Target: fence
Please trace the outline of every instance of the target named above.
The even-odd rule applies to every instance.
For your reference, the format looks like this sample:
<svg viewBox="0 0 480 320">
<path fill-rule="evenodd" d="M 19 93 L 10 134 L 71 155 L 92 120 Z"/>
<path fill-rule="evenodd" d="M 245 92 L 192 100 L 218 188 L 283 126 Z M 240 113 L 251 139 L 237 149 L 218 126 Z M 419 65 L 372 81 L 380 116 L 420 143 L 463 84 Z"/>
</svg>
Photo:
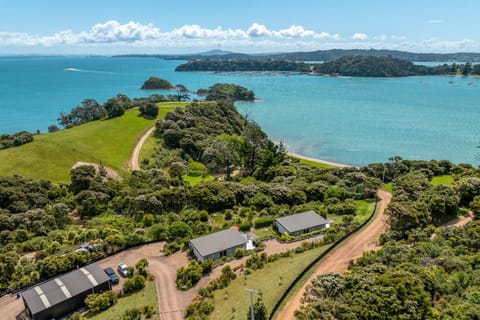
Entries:
<svg viewBox="0 0 480 320">
<path fill-rule="evenodd" d="M 321 260 L 334 250 L 348 238 L 360 230 L 368 224 L 369 224 L 376 214 L 377 206 L 379 199 L 377 198 L 374 209 L 366 221 L 353 230 L 346 234 L 341 238 L 335 242 L 326 250 L 310 263 L 294 280 L 287 288 L 280 298 L 276 303 L 273 308 L 269 316 L 269 320 L 273 319 L 275 314 L 278 310 L 285 299 L 290 293 L 294 287 L 307 272 L 312 268 Z"/>
</svg>

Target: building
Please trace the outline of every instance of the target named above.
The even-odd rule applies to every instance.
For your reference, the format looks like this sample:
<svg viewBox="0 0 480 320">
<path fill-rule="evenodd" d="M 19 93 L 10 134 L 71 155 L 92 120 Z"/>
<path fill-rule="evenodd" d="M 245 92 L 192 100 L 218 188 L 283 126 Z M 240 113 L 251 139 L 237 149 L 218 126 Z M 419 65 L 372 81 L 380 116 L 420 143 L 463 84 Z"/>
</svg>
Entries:
<svg viewBox="0 0 480 320">
<path fill-rule="evenodd" d="M 189 245 L 198 261 L 202 262 L 207 259 L 215 260 L 221 258 L 221 257 L 230 255 L 234 253 L 236 249 L 246 249 L 246 245 L 248 241 L 245 235 L 235 229 L 226 229 L 228 230 L 221 231 L 198 238 L 190 240 Z"/>
<path fill-rule="evenodd" d="M 274 221 L 273 226 L 274 229 L 281 234 L 287 233 L 292 236 L 296 236 L 318 230 L 331 227 L 330 226 L 331 221 L 322 217 L 313 211 L 309 211 L 301 213 L 279 218 Z"/>
<path fill-rule="evenodd" d="M 94 263 L 50 280 L 35 286 L 22 293 L 23 300 L 26 308 L 26 313 L 34 320 L 47 320 L 60 318 L 84 306 L 84 301 L 88 294 L 99 293 L 111 289 L 111 284 L 110 279 L 103 269 Z"/>
</svg>

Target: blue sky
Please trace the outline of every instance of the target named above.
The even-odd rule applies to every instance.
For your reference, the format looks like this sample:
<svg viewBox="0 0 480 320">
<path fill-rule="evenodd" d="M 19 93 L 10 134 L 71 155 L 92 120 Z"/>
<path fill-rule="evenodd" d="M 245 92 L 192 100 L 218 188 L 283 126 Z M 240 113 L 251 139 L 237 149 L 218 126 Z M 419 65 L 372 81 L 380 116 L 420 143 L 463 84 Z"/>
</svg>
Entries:
<svg viewBox="0 0 480 320">
<path fill-rule="evenodd" d="M 424 0 L 361 0 L 313 0 L 199 1 L 188 0 L 178 1 L 141 0 L 133 1 L 92 0 L 72 1 L 46 0 L 42 1 L 24 0 L 0 0 L 0 54 L 60 53 L 87 54 L 144 53 L 182 53 L 219 49 L 246 52 L 304 51 L 337 48 L 381 48 L 423 52 L 437 52 L 480 51 L 480 32 L 477 26 L 480 1 Z"/>
</svg>

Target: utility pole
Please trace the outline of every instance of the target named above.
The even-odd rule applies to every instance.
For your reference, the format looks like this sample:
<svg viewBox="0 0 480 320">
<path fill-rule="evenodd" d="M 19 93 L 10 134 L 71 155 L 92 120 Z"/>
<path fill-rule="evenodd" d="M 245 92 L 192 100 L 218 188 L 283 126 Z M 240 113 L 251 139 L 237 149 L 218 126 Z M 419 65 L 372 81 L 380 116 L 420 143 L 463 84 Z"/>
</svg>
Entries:
<svg viewBox="0 0 480 320">
<path fill-rule="evenodd" d="M 244 288 L 245 291 L 249 292 L 250 296 L 250 308 L 251 320 L 254 320 L 254 311 L 253 304 L 254 306 L 253 299 L 253 295 L 256 294 L 260 295 L 261 293 L 260 291 L 252 289 Z"/>
</svg>

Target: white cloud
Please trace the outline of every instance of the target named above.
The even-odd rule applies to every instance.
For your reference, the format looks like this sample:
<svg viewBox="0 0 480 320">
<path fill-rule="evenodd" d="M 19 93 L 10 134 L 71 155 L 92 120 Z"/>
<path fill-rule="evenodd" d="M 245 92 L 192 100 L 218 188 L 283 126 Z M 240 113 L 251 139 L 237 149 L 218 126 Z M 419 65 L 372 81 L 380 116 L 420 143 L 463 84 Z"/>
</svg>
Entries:
<svg viewBox="0 0 480 320">
<path fill-rule="evenodd" d="M 220 26 L 214 29 L 203 28 L 200 26 L 195 24 L 193 25 L 185 25 L 180 28 L 172 30 L 172 31 L 165 34 L 166 36 L 173 37 L 183 37 L 191 39 L 214 38 L 247 38 L 247 32 L 239 29 L 234 30 L 230 29 L 223 30 Z"/>
<path fill-rule="evenodd" d="M 254 22 L 248 30 L 247 29 L 247 34 L 251 37 L 267 37 L 272 36 L 272 32 L 269 30 L 268 30 L 266 26 L 261 24 L 255 23 Z"/>
<path fill-rule="evenodd" d="M 420 41 L 408 41 L 406 36 L 382 34 L 370 37 L 363 33 L 355 33 L 350 36 L 341 37 L 338 33 L 332 33 L 307 29 L 300 25 L 293 25 L 287 28 L 279 29 L 270 29 L 261 23 L 254 23 L 246 29 L 234 29 L 221 27 L 207 28 L 196 24 L 186 25 L 167 31 L 163 31 L 151 24 L 145 24 L 131 21 L 123 24 L 115 20 L 111 20 L 93 26 L 88 30 L 80 32 L 69 30 L 60 31 L 50 35 L 42 35 L 14 32 L 0 32 L 0 52 L 8 54 L 14 52 L 44 52 L 99 53 L 136 52 L 141 53 L 156 52 L 160 49 L 166 49 L 174 53 L 218 47 L 245 52 L 256 52 L 330 49 L 334 48 L 385 49 L 424 52 L 480 51 L 480 41 L 469 39 L 428 39 Z"/>
<path fill-rule="evenodd" d="M 161 34 L 160 30 L 151 24 L 144 25 L 136 22 L 131 21 L 125 24 L 121 24 L 117 21 L 111 20 L 101 24 L 97 24 L 92 27 L 89 32 L 83 32 L 78 35 L 78 41 L 93 42 L 128 42 L 158 38 Z"/>
<path fill-rule="evenodd" d="M 357 40 L 366 40 L 368 37 L 369 36 L 364 33 L 355 33 L 354 35 L 353 33 L 352 39 Z"/>
</svg>

